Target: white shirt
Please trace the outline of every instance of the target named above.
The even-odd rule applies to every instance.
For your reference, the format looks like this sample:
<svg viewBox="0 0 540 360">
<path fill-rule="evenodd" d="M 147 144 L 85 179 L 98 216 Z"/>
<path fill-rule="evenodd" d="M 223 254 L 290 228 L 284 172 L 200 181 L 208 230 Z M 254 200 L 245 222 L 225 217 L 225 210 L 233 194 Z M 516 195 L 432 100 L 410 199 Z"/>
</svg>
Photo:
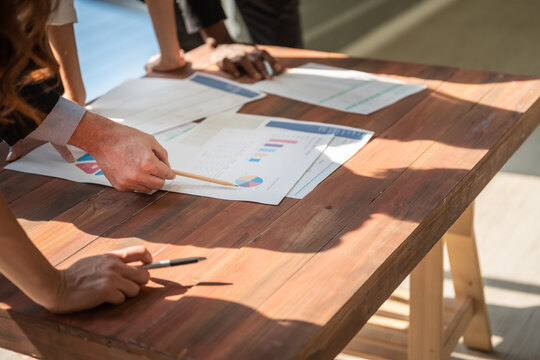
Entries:
<svg viewBox="0 0 540 360">
<path fill-rule="evenodd" d="M 76 23 L 77 21 L 77 17 L 74 5 L 74 0 L 52 0 L 52 10 L 48 20 L 47 25 L 59 26 L 67 24 Z"/>
</svg>

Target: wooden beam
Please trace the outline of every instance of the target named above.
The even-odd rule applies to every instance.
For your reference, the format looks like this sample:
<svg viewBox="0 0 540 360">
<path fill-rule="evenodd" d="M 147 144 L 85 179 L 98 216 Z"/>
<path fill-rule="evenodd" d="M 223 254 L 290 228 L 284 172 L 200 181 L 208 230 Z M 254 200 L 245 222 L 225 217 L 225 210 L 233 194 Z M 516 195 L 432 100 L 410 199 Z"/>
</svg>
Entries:
<svg viewBox="0 0 540 360">
<path fill-rule="evenodd" d="M 411 285 L 409 347 L 408 349 L 409 359 L 421 360 L 422 359 L 441 359 L 443 319 L 443 250 L 442 241 L 439 241 L 411 273 Z"/>
</svg>

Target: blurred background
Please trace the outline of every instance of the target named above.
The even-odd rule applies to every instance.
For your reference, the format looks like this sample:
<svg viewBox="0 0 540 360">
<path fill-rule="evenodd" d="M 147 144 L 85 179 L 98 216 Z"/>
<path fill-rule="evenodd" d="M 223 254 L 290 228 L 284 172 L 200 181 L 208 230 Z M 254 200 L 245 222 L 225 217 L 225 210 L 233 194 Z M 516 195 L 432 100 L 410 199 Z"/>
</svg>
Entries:
<svg viewBox="0 0 540 360">
<path fill-rule="evenodd" d="M 540 76 L 540 0 L 301 0 L 300 10 L 305 48 L 347 53 L 352 56 L 461 67 L 519 74 Z M 480 195 L 476 203 L 476 232 L 495 349 L 493 354 L 477 353 L 459 345 L 451 357 L 455 359 L 540 359 L 540 131 L 539 127 Z M 79 21 L 75 26 L 81 68 L 89 101 L 129 78 L 143 76 L 143 65 L 158 49 L 150 19 L 145 4 L 136 0 L 75 0 Z M 240 40 L 249 40 L 233 0 L 223 0 L 230 32 Z M 445 294 L 453 295 L 452 283 L 446 271 Z M 21 359 L 20 355 L 0 351 L 0 359 Z"/>
</svg>

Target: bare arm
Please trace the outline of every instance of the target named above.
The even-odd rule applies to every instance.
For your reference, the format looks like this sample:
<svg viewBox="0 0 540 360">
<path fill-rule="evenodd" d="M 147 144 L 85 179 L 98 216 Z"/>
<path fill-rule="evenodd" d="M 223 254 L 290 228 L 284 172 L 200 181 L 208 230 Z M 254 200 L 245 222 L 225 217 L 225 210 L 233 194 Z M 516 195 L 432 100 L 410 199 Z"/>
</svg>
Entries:
<svg viewBox="0 0 540 360">
<path fill-rule="evenodd" d="M 151 17 L 161 53 L 152 57 L 146 65 L 147 72 L 156 71 L 171 71 L 183 67 L 186 63 L 178 40 L 174 15 L 174 0 L 147 0 L 147 6 Z"/>
<path fill-rule="evenodd" d="M 50 44 L 55 58 L 58 62 L 60 66 L 60 73 L 65 91 L 63 96 L 81 105 L 85 105 L 86 94 L 81 74 L 74 32 L 72 23 L 58 26 L 52 25 L 47 25 L 47 32 Z"/>
<path fill-rule="evenodd" d="M 31 242 L 10 211 L 4 199 L 0 195 L 0 247 L 2 250 L 0 258 L 0 272 L 32 299 L 45 307 L 51 307 L 54 303 L 54 295 L 60 283 L 61 279 L 60 273 L 52 266 Z"/>
<path fill-rule="evenodd" d="M 54 268 L 29 239 L 9 209 L 4 199 L 0 195 L 0 247 L 2 251 L 0 255 L 0 273 L 13 283 L 35 302 L 54 312 L 62 313 L 78 311 L 90 308 L 105 302 L 116 304 L 123 302 L 126 298 L 138 295 L 141 286 L 149 280 L 149 275 L 146 270 L 129 266 L 125 263 L 137 261 L 147 263 L 152 261 L 152 257 L 144 247 L 138 246 L 103 255 L 90 257 L 80 260 L 65 270 L 58 270 Z"/>
</svg>

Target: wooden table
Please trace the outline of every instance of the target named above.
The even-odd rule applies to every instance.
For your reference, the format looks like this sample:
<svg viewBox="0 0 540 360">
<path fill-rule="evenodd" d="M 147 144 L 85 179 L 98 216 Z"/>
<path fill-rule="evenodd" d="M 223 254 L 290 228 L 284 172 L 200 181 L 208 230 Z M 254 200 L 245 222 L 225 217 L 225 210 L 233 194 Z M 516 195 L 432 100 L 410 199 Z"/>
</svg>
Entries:
<svg viewBox="0 0 540 360">
<path fill-rule="evenodd" d="M 111 188 L 4 170 L 0 172 L 0 190 L 32 240 L 54 265 L 64 267 L 83 257 L 137 244 L 145 244 L 157 259 L 205 255 L 209 260 L 192 266 L 152 270 L 152 280 L 139 296 L 120 306 L 107 305 L 74 315 L 54 316 L 29 300 L 4 278 L 0 279 L 0 346 L 50 359 L 246 359 L 331 358 L 339 353 L 453 224 L 540 121 L 540 79 L 453 68 L 358 59 L 322 52 L 272 48 L 273 54 L 292 67 L 311 61 L 365 71 L 426 85 L 430 88 L 369 116 L 344 113 L 270 95 L 243 108 L 243 112 L 333 123 L 373 130 L 376 138 L 302 200 L 284 199 L 279 207 L 161 192 L 149 196 L 115 191 Z M 204 68 L 208 53 L 201 47 L 190 55 Z"/>
</svg>

